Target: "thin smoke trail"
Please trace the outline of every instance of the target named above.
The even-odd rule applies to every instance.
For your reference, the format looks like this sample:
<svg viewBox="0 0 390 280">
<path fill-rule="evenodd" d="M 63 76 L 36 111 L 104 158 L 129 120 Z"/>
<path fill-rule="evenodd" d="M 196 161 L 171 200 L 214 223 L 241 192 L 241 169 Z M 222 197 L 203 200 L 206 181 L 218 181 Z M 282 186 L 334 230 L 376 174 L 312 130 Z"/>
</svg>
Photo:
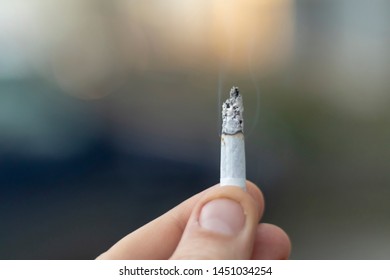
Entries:
<svg viewBox="0 0 390 280">
<path fill-rule="evenodd" d="M 251 126 L 247 134 L 247 138 L 248 137 L 254 132 L 257 125 L 259 121 L 260 115 L 260 90 L 256 77 L 255 73 L 256 74 L 254 70 L 253 59 L 252 59 L 255 47 L 254 39 L 252 39 L 252 43 L 250 45 L 250 49 L 248 52 L 248 63 L 251 80 L 253 84 L 256 91 L 256 108 L 255 112 L 254 121 Z"/>
<path fill-rule="evenodd" d="M 255 114 L 252 120 L 254 120 L 249 128 L 246 133 L 246 137 L 250 137 L 255 130 L 259 122 L 260 114 L 260 88 L 256 78 L 256 74 L 254 68 L 252 57 L 253 53 L 254 45 L 253 43 L 251 49 L 248 53 L 248 62 L 250 79 L 252 83 L 255 90 L 256 97 L 255 110 Z M 220 128 L 222 124 L 221 110 L 222 102 L 224 98 L 224 82 L 226 75 L 224 70 L 228 66 L 224 65 L 219 71 L 218 75 L 217 94 L 217 98 L 218 130 L 219 137 L 221 133 Z"/>
<path fill-rule="evenodd" d="M 218 119 L 218 136 L 221 136 L 222 116 L 221 114 L 222 102 L 223 82 L 224 76 L 223 72 L 220 69 L 218 76 L 217 101 L 217 109 Z"/>
<path fill-rule="evenodd" d="M 227 74 L 230 68 L 231 58 L 233 57 L 234 51 L 236 47 L 233 39 L 229 45 L 226 57 L 221 62 L 218 74 L 217 102 L 218 124 L 218 133 L 219 137 L 221 134 L 220 127 L 221 129 L 222 121 L 221 110 L 222 102 L 224 99 L 224 87 L 225 81 Z M 248 130 L 246 130 L 246 137 L 250 137 L 255 130 L 259 122 L 260 114 L 260 88 L 256 78 L 256 74 L 254 69 L 253 60 L 254 53 L 255 47 L 255 40 L 256 36 L 252 36 L 248 48 L 248 61 L 249 75 L 255 90 L 256 96 L 255 111 L 254 120 Z M 231 31 L 226 30 L 228 34 Z M 230 86 L 236 86 L 231 84 Z"/>
<path fill-rule="evenodd" d="M 220 65 L 218 73 L 218 80 L 217 97 L 217 101 L 218 109 L 217 107 L 218 121 L 218 134 L 219 138 L 221 136 L 222 118 L 221 112 L 222 106 L 222 102 L 224 99 L 224 81 L 227 74 L 226 73 L 226 69 L 229 69 L 230 65 L 230 62 L 233 55 L 235 46 L 231 43 L 228 48 L 227 57 L 223 59 Z"/>
</svg>

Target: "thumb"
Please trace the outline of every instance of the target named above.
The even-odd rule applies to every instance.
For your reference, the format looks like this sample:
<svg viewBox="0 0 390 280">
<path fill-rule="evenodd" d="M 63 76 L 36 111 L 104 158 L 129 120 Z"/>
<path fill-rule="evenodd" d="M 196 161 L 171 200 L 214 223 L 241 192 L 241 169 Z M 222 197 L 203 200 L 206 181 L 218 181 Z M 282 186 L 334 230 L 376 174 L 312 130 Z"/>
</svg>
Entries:
<svg viewBox="0 0 390 280">
<path fill-rule="evenodd" d="M 237 187 L 220 187 L 206 193 L 194 207 L 180 241 L 171 259 L 249 259 L 251 256 L 258 222 L 263 211 L 263 203 L 262 196 L 257 194 L 256 199 L 248 193 Z"/>
</svg>

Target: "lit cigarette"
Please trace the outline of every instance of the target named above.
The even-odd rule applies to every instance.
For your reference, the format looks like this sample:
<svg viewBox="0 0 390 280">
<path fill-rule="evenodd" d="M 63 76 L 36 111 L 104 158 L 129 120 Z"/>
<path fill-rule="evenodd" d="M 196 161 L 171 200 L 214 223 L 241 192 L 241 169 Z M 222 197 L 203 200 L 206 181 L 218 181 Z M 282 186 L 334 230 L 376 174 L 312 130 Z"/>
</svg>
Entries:
<svg viewBox="0 0 390 280">
<path fill-rule="evenodd" d="M 230 94 L 230 98 L 223 103 L 222 110 L 222 124 L 221 147 L 220 178 L 220 185 L 223 186 L 229 185 L 230 186 L 237 186 L 243 188 L 245 191 L 246 185 L 245 150 L 243 128 L 243 110 L 244 112 L 242 98 L 237 87 L 232 87 Z"/>
</svg>

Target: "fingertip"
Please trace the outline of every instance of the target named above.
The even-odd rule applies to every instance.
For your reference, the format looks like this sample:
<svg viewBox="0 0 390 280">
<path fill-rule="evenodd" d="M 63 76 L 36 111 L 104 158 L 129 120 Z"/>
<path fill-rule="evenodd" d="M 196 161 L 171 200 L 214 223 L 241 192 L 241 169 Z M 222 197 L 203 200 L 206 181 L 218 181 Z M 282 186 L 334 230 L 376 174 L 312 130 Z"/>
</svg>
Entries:
<svg viewBox="0 0 390 280">
<path fill-rule="evenodd" d="M 252 195 L 235 186 L 226 186 L 213 189 L 204 194 L 200 200 L 194 208 L 181 240 L 171 259 L 248 259 L 251 255 L 257 227 L 260 215 L 258 206 L 259 196 L 255 200 Z"/>
<path fill-rule="evenodd" d="M 281 260 L 288 259 L 290 255 L 291 251 L 291 242 L 289 237 L 285 231 L 279 227 L 272 224 L 260 223 L 257 228 L 252 258 L 253 259 L 262 260 L 260 259 L 277 260 Z"/>
<path fill-rule="evenodd" d="M 247 201 L 245 202 L 251 201 L 251 204 L 256 206 L 258 217 L 257 223 L 264 213 L 265 203 L 263 194 L 259 188 L 253 182 L 246 180 L 246 190 L 236 186 L 220 186 L 219 184 L 212 187 L 209 191 L 205 193 L 205 196 L 209 196 L 209 198 L 216 197 L 220 196 L 232 199 L 242 203 L 242 202 Z M 213 193 L 219 194 L 215 196 Z"/>
<path fill-rule="evenodd" d="M 264 211 L 265 203 L 264 197 L 262 192 L 258 186 L 252 182 L 248 180 L 246 180 L 246 192 L 250 195 L 257 205 L 259 215 L 259 219 L 260 219 Z M 216 191 L 219 192 L 221 188 L 227 190 L 225 193 L 228 192 L 226 193 L 232 192 L 229 190 L 243 190 L 242 188 L 235 186 L 220 186 L 220 184 L 216 184 L 208 189 L 204 192 L 203 196 L 207 196 L 211 193 Z"/>
<path fill-rule="evenodd" d="M 257 203 L 259 208 L 260 218 L 264 210 L 265 204 L 264 197 L 262 192 L 259 187 L 252 182 L 248 180 L 247 179 L 246 186 L 247 191 Z"/>
</svg>

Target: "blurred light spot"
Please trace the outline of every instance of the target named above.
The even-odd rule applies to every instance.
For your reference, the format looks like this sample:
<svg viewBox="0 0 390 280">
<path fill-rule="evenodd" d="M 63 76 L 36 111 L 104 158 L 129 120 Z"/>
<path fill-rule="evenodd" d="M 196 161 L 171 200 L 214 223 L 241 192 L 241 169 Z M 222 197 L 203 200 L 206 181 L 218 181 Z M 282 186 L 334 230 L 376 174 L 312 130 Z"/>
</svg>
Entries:
<svg viewBox="0 0 390 280">
<path fill-rule="evenodd" d="M 52 7 L 54 15 L 58 15 L 53 24 L 54 28 L 52 31 L 52 46 L 50 54 L 50 64 L 53 76 L 60 87 L 65 91 L 73 95 L 83 99 L 93 99 L 100 98 L 110 93 L 105 86 L 110 84 L 114 68 L 113 45 L 109 31 L 109 26 L 104 16 L 98 11 L 74 4 L 76 7 L 64 5 L 60 11 L 56 7 Z"/>
<path fill-rule="evenodd" d="M 42 18 L 44 7 L 41 1 L 37 0 L 27 1 L 16 0 L 14 1 L 0 1 L 0 78 L 19 78 L 31 75 L 34 71 L 37 63 L 42 59 L 45 46 L 45 30 Z"/>
<path fill-rule="evenodd" d="M 291 53 L 293 45 L 293 31 L 294 27 L 293 16 L 293 1 L 289 0 L 256 0 L 230 1 L 218 0 L 213 2 L 212 37 L 215 53 L 224 64 L 229 65 L 231 69 L 238 70 L 246 70 L 249 64 L 254 65 L 260 73 L 265 73 L 270 72 L 273 68 L 277 68 L 280 63 L 285 63 L 289 57 Z"/>
</svg>

